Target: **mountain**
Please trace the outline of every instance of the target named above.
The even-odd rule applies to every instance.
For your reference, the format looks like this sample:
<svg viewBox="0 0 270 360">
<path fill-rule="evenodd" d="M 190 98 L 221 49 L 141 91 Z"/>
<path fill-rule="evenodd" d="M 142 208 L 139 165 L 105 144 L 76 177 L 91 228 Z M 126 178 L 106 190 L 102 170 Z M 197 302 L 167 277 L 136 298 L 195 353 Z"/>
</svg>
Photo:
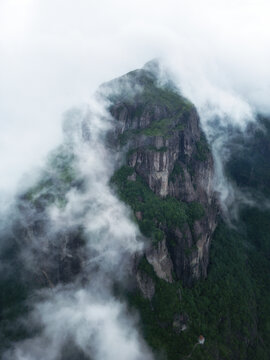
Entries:
<svg viewBox="0 0 270 360">
<path fill-rule="evenodd" d="M 125 165 L 114 174 L 112 180 L 117 186 L 121 199 L 130 205 L 133 210 L 141 231 L 145 236 L 151 239 L 152 244 L 146 254 L 147 261 L 153 266 L 157 276 L 172 283 L 174 277 L 181 279 L 184 285 L 190 285 L 194 280 L 206 277 L 209 258 L 209 249 L 212 235 L 216 226 L 216 220 L 218 208 L 212 184 L 213 174 L 213 160 L 205 137 L 199 125 L 199 118 L 195 107 L 169 84 L 158 86 L 158 79 L 149 69 L 154 64 L 147 64 L 146 68 L 134 71 L 122 77 L 102 86 L 112 102 L 109 110 L 113 117 L 117 121 L 115 130 L 115 143 L 119 150 L 125 153 L 126 159 Z M 139 272 L 138 278 L 141 283 L 142 291 L 147 281 Z M 114 89 L 121 88 L 121 93 L 114 96 Z M 137 87 L 138 91 L 131 93 Z"/>
<path fill-rule="evenodd" d="M 269 162 L 270 152 L 269 119 L 260 116 L 257 123 L 250 126 L 247 135 L 235 129 L 228 129 L 231 133 L 225 145 L 230 155 L 224 161 L 225 174 L 241 196 L 249 199 L 238 204 L 238 217 L 228 224 L 223 216 L 213 184 L 214 164 L 211 148 L 201 127 L 198 113 L 194 105 L 180 93 L 171 80 L 162 73 L 157 62 L 153 60 L 145 66 L 100 86 L 96 97 L 107 108 L 99 117 L 107 120 L 92 128 L 97 116 L 91 113 L 84 116 L 76 109 L 71 111 L 65 125 L 65 142 L 51 153 L 37 182 L 27 190 L 19 193 L 13 212 L 11 225 L 1 236 L 6 240 L 0 254 L 3 267 L 0 278 L 1 291 L 0 302 L 0 352 L 9 358 L 6 351 L 41 333 L 44 326 L 21 321 L 33 311 L 32 297 L 41 302 L 47 290 L 57 293 L 62 288 L 75 294 L 78 289 L 87 289 L 97 293 L 102 303 L 102 296 L 126 305 L 128 314 L 139 315 L 139 331 L 156 358 L 172 360 L 189 358 L 211 360 L 236 359 L 261 360 L 270 358 L 270 259 Z M 70 334 L 61 344 L 57 359 L 96 359 L 94 349 L 77 344 Z M 125 216 L 127 220 L 123 227 L 123 241 L 113 246 L 115 230 L 108 219 L 114 215 L 116 219 Z M 129 235 L 130 222 L 141 230 L 139 234 L 132 230 L 143 246 L 136 246 L 130 251 Z M 120 211 L 111 197 L 116 195 L 121 199 Z M 88 165 L 87 158 L 96 156 L 99 160 Z M 111 206 L 113 212 L 99 212 Z M 202 345 L 198 342 L 200 334 L 205 340 Z M 101 136 L 96 136 L 96 131 L 104 128 Z M 94 232 L 89 231 L 88 224 L 93 225 Z M 102 160 L 107 166 L 99 166 Z M 106 219 L 98 219 L 102 213 Z M 99 226 L 101 220 L 106 224 Z"/>
</svg>

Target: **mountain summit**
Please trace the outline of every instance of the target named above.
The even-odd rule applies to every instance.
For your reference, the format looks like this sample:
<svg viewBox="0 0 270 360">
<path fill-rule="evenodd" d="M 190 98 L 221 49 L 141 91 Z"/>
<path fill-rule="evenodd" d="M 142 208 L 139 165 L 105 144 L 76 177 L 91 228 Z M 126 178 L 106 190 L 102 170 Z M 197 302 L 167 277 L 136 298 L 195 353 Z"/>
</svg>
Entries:
<svg viewBox="0 0 270 360">
<path fill-rule="evenodd" d="M 113 177 L 113 181 L 117 186 L 121 198 L 130 205 L 133 210 L 142 233 L 151 240 L 153 245 L 147 251 L 146 257 L 158 276 L 168 281 L 173 281 L 173 274 L 185 284 L 190 284 L 195 280 L 207 276 L 207 267 L 209 260 L 209 248 L 213 232 L 216 226 L 217 204 L 212 184 L 213 174 L 213 160 L 205 136 L 200 127 L 198 114 L 194 106 L 177 91 L 170 80 L 162 80 L 157 76 L 158 66 L 156 62 L 150 62 L 142 69 L 133 71 L 102 86 L 107 89 L 106 96 L 111 102 L 109 110 L 115 120 L 115 143 L 118 150 L 126 153 L 126 161 L 125 166 L 119 169 Z"/>
<path fill-rule="evenodd" d="M 269 119 L 262 116 L 248 128 L 247 135 L 230 126 L 226 139 L 227 158 L 223 160 L 224 172 L 233 188 L 237 189 L 238 215 L 233 228 L 223 219 L 213 184 L 214 164 L 211 148 L 201 127 L 198 113 L 194 105 L 183 96 L 156 60 L 139 69 L 101 85 L 97 92 L 93 109 L 72 109 L 65 115 L 63 143 L 50 154 L 36 182 L 26 190 L 19 192 L 8 222 L 1 232 L 2 239 L 0 277 L 0 352 L 4 359 L 93 360 L 97 359 L 150 360 L 154 359 L 253 360 L 269 359 L 270 329 L 269 317 L 270 311 L 270 241 L 269 180 L 270 132 Z"/>
</svg>

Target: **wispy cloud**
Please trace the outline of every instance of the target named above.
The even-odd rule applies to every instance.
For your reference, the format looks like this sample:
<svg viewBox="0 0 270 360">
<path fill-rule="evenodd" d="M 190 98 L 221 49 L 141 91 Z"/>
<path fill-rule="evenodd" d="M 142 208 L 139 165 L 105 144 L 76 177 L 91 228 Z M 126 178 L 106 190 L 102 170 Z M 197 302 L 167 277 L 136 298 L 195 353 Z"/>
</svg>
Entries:
<svg viewBox="0 0 270 360">
<path fill-rule="evenodd" d="M 28 229 L 27 241 L 21 240 L 24 244 L 20 255 L 24 262 L 28 272 L 45 274 L 50 286 L 49 290 L 34 292 L 29 300 L 33 310 L 25 320 L 28 328 L 36 327 L 37 331 L 33 337 L 13 344 L 13 348 L 4 354 L 4 359 L 34 359 L 55 360 L 65 356 L 66 349 L 70 347 L 77 355 L 79 350 L 87 358 L 100 360 L 111 359 L 151 359 L 152 355 L 139 335 L 134 317 L 129 316 L 125 304 L 116 299 L 113 293 L 113 284 L 117 281 L 123 282 L 130 272 L 131 260 L 135 253 L 143 250 L 143 243 L 138 229 L 132 221 L 130 211 L 124 204 L 120 202 L 111 189 L 109 183 L 118 159 L 118 153 L 107 149 L 104 142 L 105 135 L 111 126 L 111 118 L 101 105 L 92 101 L 91 111 L 87 109 L 68 113 L 66 121 L 66 142 L 75 151 L 78 176 L 84 180 L 84 190 L 72 189 L 66 194 L 67 203 L 64 208 L 49 204 L 44 213 L 30 206 L 24 208 L 22 216 L 25 229 Z M 62 233 L 67 237 L 73 236 L 73 228 L 82 228 L 86 242 L 82 250 L 83 254 L 80 274 L 70 283 L 56 287 L 42 267 L 43 263 L 51 272 L 50 267 L 57 269 L 57 258 L 65 256 L 77 256 L 73 253 L 68 253 Z M 41 231 L 35 230 L 34 223 L 39 220 L 45 222 L 45 230 Z M 87 140 L 83 134 L 87 126 Z M 71 132 L 67 131 L 71 127 Z"/>
<path fill-rule="evenodd" d="M 83 225 L 87 238 L 85 272 L 90 271 L 93 263 L 100 269 L 87 286 L 74 285 L 54 289 L 44 293 L 43 301 L 38 301 L 29 321 L 41 325 L 41 332 L 35 337 L 16 344 L 13 351 L 4 355 L 9 359 L 56 359 L 71 337 L 74 347 L 96 359 L 147 359 L 152 357 L 142 343 L 132 319 L 127 316 L 124 305 L 115 300 L 112 294 L 110 278 L 124 274 L 125 264 L 122 259 L 127 258 L 142 247 L 137 229 L 129 218 L 129 211 L 114 195 L 107 185 L 117 160 L 104 146 L 103 137 L 110 125 L 106 115 L 97 103 L 86 105 L 99 84 L 141 66 L 151 58 L 162 58 L 182 92 L 194 102 L 200 114 L 203 128 L 212 144 L 216 161 L 217 187 L 224 205 L 234 191 L 224 177 L 223 162 L 227 155 L 224 147 L 228 127 L 235 126 L 244 130 L 248 121 L 254 121 L 254 112 L 270 112 L 270 89 L 269 2 L 264 0 L 250 1 L 177 0 L 159 1 L 146 1 L 101 0 L 97 2 L 64 0 L 2 0 L 0 6 L 0 181 L 1 212 L 7 214 L 3 204 L 10 204 L 11 198 L 6 194 L 14 194 L 16 189 L 33 181 L 32 173 L 28 176 L 21 177 L 34 166 L 41 166 L 48 151 L 64 140 L 61 134 L 62 114 L 75 104 L 84 110 L 67 114 L 63 125 L 66 134 L 73 134 L 80 160 L 77 166 L 87 181 L 87 192 L 83 194 L 73 189 L 67 195 L 67 207 L 61 212 L 56 206 L 49 209 L 51 233 L 57 232 L 61 226 Z M 90 145 L 82 141 L 76 131 L 81 120 L 86 121 L 90 134 Z M 41 238 L 31 238 L 37 250 Z M 30 246 L 24 254 L 29 261 L 32 250 Z"/>
<path fill-rule="evenodd" d="M 188 1 L 180 0 L 136 2 L 118 0 L 114 1 L 102 0 L 96 3 L 83 0 L 76 1 L 66 0 L 49 1 L 41 0 L 2 0 L 0 7 L 0 45 L 1 57 L 0 62 L 1 72 L 0 103 L 1 125 L 0 139 L 1 155 L 0 168 L 1 172 L 0 187 L 5 192 L 14 188 L 22 173 L 29 169 L 33 164 L 39 164 L 47 151 L 60 141 L 61 135 L 60 122 L 62 113 L 71 106 L 87 101 L 99 84 L 141 66 L 151 58 L 162 57 L 172 68 L 184 93 L 190 97 L 199 108 L 205 108 L 207 103 L 219 114 L 225 114 L 241 125 L 253 110 L 269 111 L 270 74 L 269 66 L 270 56 L 268 15 L 270 8 L 269 1 L 229 1 L 217 2 L 210 0 L 199 1 L 194 0 Z"/>
</svg>

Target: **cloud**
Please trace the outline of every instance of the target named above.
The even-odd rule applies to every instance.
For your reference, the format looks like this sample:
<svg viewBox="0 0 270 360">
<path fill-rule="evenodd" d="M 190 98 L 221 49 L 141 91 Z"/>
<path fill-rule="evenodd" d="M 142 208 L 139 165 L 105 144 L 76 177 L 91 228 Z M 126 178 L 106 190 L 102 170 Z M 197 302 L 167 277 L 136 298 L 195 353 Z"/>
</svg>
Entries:
<svg viewBox="0 0 270 360">
<path fill-rule="evenodd" d="M 98 104 L 91 102 L 91 97 L 101 83 L 141 66 L 151 58 L 162 58 L 183 94 L 192 100 L 200 113 L 202 125 L 212 145 L 216 162 L 217 186 L 224 204 L 234 192 L 224 175 L 223 162 L 227 155 L 225 148 L 228 127 L 235 126 L 244 131 L 247 121 L 254 121 L 255 112 L 270 113 L 270 83 L 269 2 L 262 0 L 253 1 L 173 0 L 162 1 L 154 0 L 145 1 L 101 0 L 97 2 L 80 0 L 2 0 L 0 4 L 0 182 L 0 209 L 4 214 L 15 190 L 34 181 L 30 170 L 35 166 L 34 174 L 43 163 L 48 151 L 60 143 L 67 134 L 73 134 L 80 160 L 77 166 L 88 183 L 87 192 L 83 194 L 73 189 L 66 195 L 67 205 L 63 212 L 56 207 L 49 207 L 50 224 L 49 239 L 32 237 L 33 246 L 24 253 L 25 259 L 34 261 L 33 251 L 39 249 L 40 241 L 54 240 L 59 228 L 83 225 L 87 237 L 85 273 L 90 272 L 93 264 L 100 269 L 86 288 L 76 283 L 44 294 L 43 300 L 38 301 L 29 321 L 41 325 L 41 332 L 33 338 L 14 344 L 14 351 L 5 355 L 9 359 L 56 359 L 69 339 L 84 354 L 91 354 L 96 359 L 139 359 L 152 357 L 140 339 L 133 319 L 128 317 L 124 305 L 113 298 L 110 281 L 125 273 L 122 259 L 127 258 L 142 247 L 137 229 L 129 218 L 129 211 L 114 195 L 107 185 L 117 160 L 116 154 L 109 154 L 103 143 L 103 135 L 110 126 L 110 122 Z M 83 142 L 76 130 L 82 120 L 87 122 L 90 135 L 90 146 Z M 80 110 L 73 110 L 64 116 L 65 136 L 61 135 L 62 113 L 76 105 Z"/>
<path fill-rule="evenodd" d="M 46 300 L 37 304 L 33 313 L 28 321 L 33 324 L 37 324 L 43 328 L 42 334 L 24 341 L 12 351 L 7 352 L 4 356 L 4 359 L 29 360 L 41 359 L 42 360 L 52 360 L 61 358 L 66 351 L 67 356 L 75 349 L 85 356 L 85 359 L 110 360 L 124 360 L 128 359 L 133 360 L 152 360 L 151 355 L 139 337 L 136 328 L 136 321 L 128 315 L 124 305 L 116 301 L 108 295 L 101 298 L 87 289 L 63 289 L 59 288 L 52 294 L 46 294 Z"/>
<path fill-rule="evenodd" d="M 0 103 L 1 125 L 0 137 L 1 155 L 0 167 L 1 173 L 0 188 L 5 192 L 15 187 L 22 173 L 26 171 L 34 164 L 39 164 L 46 152 L 58 143 L 61 137 L 60 122 L 62 113 L 71 106 L 86 102 L 99 84 L 133 69 L 140 67 L 151 58 L 163 57 L 178 76 L 180 86 L 196 105 L 202 107 L 209 103 L 220 113 L 227 113 L 235 118 L 237 122 L 244 122 L 243 118 L 250 115 L 252 109 L 269 112 L 270 73 L 269 66 L 270 55 L 268 14 L 270 9 L 269 1 L 226 1 L 217 3 L 209 0 L 201 1 L 142 1 L 102 0 L 96 3 L 83 0 L 76 1 L 70 0 L 37 0 L 2 0 L 0 7 L 0 45 L 1 57 L 0 61 L 1 73 Z"/>
<path fill-rule="evenodd" d="M 124 284 L 127 276 L 131 274 L 130 264 L 134 255 L 143 249 L 142 238 L 137 227 L 131 219 L 131 212 L 115 195 L 110 187 L 109 182 L 118 161 L 118 153 L 110 150 L 105 146 L 104 139 L 107 131 L 111 129 L 111 116 L 104 110 L 104 106 L 93 99 L 90 108 L 77 109 L 67 113 L 65 123 L 65 145 L 72 149 L 76 155 L 77 176 L 85 181 L 83 189 L 71 188 L 66 194 L 66 204 L 64 208 L 54 204 L 48 205 L 44 212 L 21 199 L 19 207 L 24 209 L 19 214 L 25 235 L 19 242 L 22 243 L 20 256 L 27 271 L 26 276 L 44 274 L 50 286 L 50 290 L 34 291 L 28 299 L 29 305 L 32 310 L 27 318 L 20 320 L 25 323 L 28 329 L 35 329 L 33 336 L 13 344 L 12 349 L 4 353 L 4 359 L 29 360 L 35 359 L 52 360 L 63 358 L 71 351 L 78 357 L 83 355 L 85 359 L 102 360 L 111 359 L 152 360 L 152 355 L 139 334 L 135 317 L 129 315 L 125 305 L 113 295 L 113 285 L 117 280 Z M 54 272 L 58 271 L 60 259 L 78 256 L 66 245 L 77 227 L 83 229 L 85 244 L 81 250 L 81 270 L 77 277 L 68 278 L 68 284 L 55 287 Z M 16 213 L 12 216 L 16 220 Z"/>
</svg>

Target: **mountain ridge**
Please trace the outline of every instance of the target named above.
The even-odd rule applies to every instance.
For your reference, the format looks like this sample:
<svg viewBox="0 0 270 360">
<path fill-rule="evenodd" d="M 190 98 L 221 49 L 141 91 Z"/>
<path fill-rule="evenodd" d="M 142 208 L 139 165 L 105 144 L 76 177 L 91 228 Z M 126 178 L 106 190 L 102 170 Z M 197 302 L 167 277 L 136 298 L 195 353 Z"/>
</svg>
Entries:
<svg viewBox="0 0 270 360">
<path fill-rule="evenodd" d="M 166 75 L 160 80 L 158 62 L 151 62 L 143 69 L 139 69 L 102 85 L 97 92 L 108 108 L 108 132 L 102 134 L 102 147 L 96 151 L 108 149 L 99 159 L 108 162 L 110 169 L 108 173 L 102 168 L 98 176 L 108 176 L 97 181 L 109 183 L 111 194 L 117 194 L 128 207 L 121 208 L 137 227 L 143 236 L 144 247 L 139 246 L 131 256 L 125 248 L 119 255 L 128 256 L 127 266 L 122 268 L 123 258 L 116 268 L 126 281 L 106 268 L 104 253 L 108 252 L 108 261 L 115 260 L 110 241 L 101 246 L 101 254 L 88 243 L 101 241 L 99 232 L 90 238 L 81 222 L 60 222 L 56 232 L 50 226 L 50 211 L 53 206 L 61 216 L 69 204 L 71 194 L 78 194 L 79 208 L 74 220 L 92 206 L 94 213 L 107 202 L 92 204 L 86 195 L 90 185 L 79 170 L 79 155 L 75 150 L 75 142 L 67 137 L 76 129 L 87 153 L 88 145 L 99 146 L 91 131 L 91 115 L 82 116 L 75 111 L 75 118 L 81 120 L 69 129 L 65 142 L 51 154 L 37 183 L 25 192 L 18 195 L 12 228 L 4 235 L 6 247 L 0 254 L 3 265 L 13 270 L 1 274 L 0 317 L 0 340 L 1 352 L 41 333 L 42 327 L 19 321 L 31 313 L 33 305 L 29 299 L 43 297 L 48 288 L 52 295 L 62 288 L 76 292 L 78 285 L 82 292 L 93 281 L 95 291 L 100 290 L 102 295 L 112 289 L 113 298 L 127 305 L 128 314 L 138 313 L 140 317 L 139 327 L 143 338 L 152 350 L 155 357 L 173 360 L 185 359 L 192 351 L 192 359 L 217 360 L 268 360 L 270 337 L 268 316 L 270 312 L 269 263 L 270 235 L 269 222 L 269 210 L 263 206 L 242 206 L 234 230 L 223 221 L 213 184 L 214 164 L 210 148 L 200 126 L 200 120 L 195 106 L 182 96 Z M 266 199 L 269 193 L 269 167 L 266 163 L 269 151 L 269 120 L 264 118 L 265 131 L 251 128 L 249 137 L 236 131 L 227 145 L 231 153 L 225 164 L 226 172 L 240 189 L 261 192 Z M 57 358 L 64 360 L 70 355 L 72 359 L 95 358 L 95 353 L 88 353 L 76 343 L 64 341 Z M 195 346 L 201 333 L 205 338 L 204 346 Z M 100 232 L 110 231 L 109 222 L 107 218 Z M 127 238 L 118 245 L 117 252 L 124 248 Z M 104 264 L 105 271 L 98 276 L 100 269 Z M 88 170 L 95 176 L 96 167 Z M 91 215 L 86 222 L 94 221 L 95 217 Z"/>
<path fill-rule="evenodd" d="M 151 228 L 162 237 L 160 247 L 154 248 L 148 258 L 156 269 L 157 273 L 164 273 L 162 278 L 172 280 L 172 272 L 186 284 L 191 284 L 193 280 L 201 277 L 206 277 L 211 235 L 215 228 L 218 209 L 217 203 L 212 185 L 213 171 L 213 160 L 204 135 L 199 125 L 199 118 L 194 106 L 172 88 L 165 86 L 159 86 L 156 74 L 142 68 L 110 82 L 107 86 L 111 88 L 113 95 L 120 82 L 123 89 L 128 89 L 127 97 L 119 95 L 114 99 L 106 94 L 111 99 L 110 112 L 117 123 L 115 131 L 115 142 L 120 150 L 126 152 L 126 171 L 130 173 L 124 178 L 124 171 L 119 170 L 114 179 L 120 190 L 120 195 L 133 209 L 141 230 L 148 237 L 153 236 L 156 243 L 155 235 L 151 234 Z M 186 213 L 186 219 L 181 219 L 179 214 L 179 224 L 166 225 L 166 215 L 161 213 L 170 211 L 170 206 L 177 214 L 177 206 L 180 202 L 183 208 L 178 210 Z M 155 205 L 144 205 L 147 201 L 144 197 L 140 203 L 138 199 L 144 183 L 150 190 L 146 195 L 150 204 L 152 191 Z M 131 191 L 138 192 L 132 197 L 128 196 Z M 163 259 L 165 272 L 162 268 L 162 263 L 157 259 Z M 156 217 L 149 213 L 152 207 L 152 212 L 156 212 Z M 184 207 L 190 203 L 189 207 L 185 212 Z M 146 67 L 151 69 L 151 62 Z M 145 87 L 139 89 L 144 83 Z"/>
</svg>

